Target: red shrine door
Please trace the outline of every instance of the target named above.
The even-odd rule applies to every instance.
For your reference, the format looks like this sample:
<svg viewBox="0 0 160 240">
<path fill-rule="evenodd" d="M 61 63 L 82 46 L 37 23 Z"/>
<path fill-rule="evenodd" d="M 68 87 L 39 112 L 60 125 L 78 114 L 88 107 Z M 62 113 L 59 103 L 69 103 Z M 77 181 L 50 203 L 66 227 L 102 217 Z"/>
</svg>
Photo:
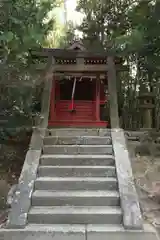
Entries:
<svg viewBox="0 0 160 240">
<path fill-rule="evenodd" d="M 92 126 L 90 127 L 97 126 L 106 126 L 106 122 L 101 122 L 99 117 L 100 113 L 99 114 L 100 108 L 100 86 L 99 82 L 95 79 L 88 78 L 82 77 L 84 78 L 74 78 L 59 80 L 57 79 L 55 82 L 55 87 L 53 86 L 51 97 L 51 102 L 50 117 L 49 126 L 63 126 L 65 127 L 70 126 L 76 127 L 77 126 L 87 127 Z"/>
</svg>

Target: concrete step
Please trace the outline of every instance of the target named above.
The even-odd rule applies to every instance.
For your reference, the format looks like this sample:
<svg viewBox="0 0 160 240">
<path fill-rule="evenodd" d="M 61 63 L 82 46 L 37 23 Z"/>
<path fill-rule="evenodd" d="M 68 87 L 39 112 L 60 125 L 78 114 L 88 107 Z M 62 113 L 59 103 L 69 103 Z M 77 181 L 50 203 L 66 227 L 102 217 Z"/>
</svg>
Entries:
<svg viewBox="0 0 160 240">
<path fill-rule="evenodd" d="M 68 205 L 73 206 L 101 206 L 119 206 L 120 202 L 120 200 L 119 195 L 117 191 L 35 191 L 32 196 L 32 206 L 58 206 L 56 205 L 64 206 Z"/>
<path fill-rule="evenodd" d="M 89 232 L 95 232 L 102 233 L 106 232 L 111 233 L 111 232 L 115 233 L 120 232 L 124 233 L 125 231 L 125 230 L 122 224 L 91 224 L 87 225 L 79 224 L 29 224 L 24 228 L 28 231 L 44 232 L 46 233 L 51 232 L 52 234 L 57 232 L 62 234 L 62 237 L 64 233 L 75 233 L 84 232 L 84 234 L 86 230 L 89 230 Z M 132 232 L 131 229 L 130 232 Z M 118 238 L 117 238 L 118 240 L 120 239 Z M 122 239 L 124 240 L 123 237 Z M 135 231 L 134 229 L 133 231 Z M 65 237 L 66 239 L 66 236 Z"/>
<path fill-rule="evenodd" d="M 104 177 L 99 178 L 93 177 L 95 178 L 91 177 L 40 177 L 36 179 L 35 184 L 35 189 L 38 190 L 53 190 L 55 191 L 60 190 L 58 191 L 65 190 L 110 190 L 117 190 L 118 187 L 117 180 L 118 179 L 114 178 L 108 177 L 110 178 Z"/>
<path fill-rule="evenodd" d="M 56 240 L 83 240 L 87 239 L 88 240 L 111 240 L 109 239 L 116 240 L 129 240 L 127 239 L 134 240 L 157 240 L 159 239 L 155 230 L 154 227 L 148 224 L 144 224 L 144 230 L 125 230 L 122 224 L 87 224 L 89 225 L 81 224 L 56 224 L 50 223 L 52 224 L 29 224 L 23 229 L 15 231 L 5 232 L 5 238 L 2 232 L 2 239 L 23 240 L 21 239 L 32 240 L 44 240 L 42 239 L 49 240 L 53 239 Z"/>
<path fill-rule="evenodd" d="M 110 136 L 105 137 L 93 136 L 67 136 L 69 137 L 63 136 L 60 137 L 56 136 L 48 136 L 44 138 L 44 144 L 47 145 L 74 145 L 72 144 L 81 145 L 110 145 L 112 143 L 111 138 Z"/>
<path fill-rule="evenodd" d="M 42 155 L 40 162 L 41 165 L 54 165 L 52 166 L 59 165 L 65 166 L 68 165 L 80 165 L 91 166 L 89 165 L 96 166 L 111 166 L 115 164 L 115 161 L 114 156 L 110 155 Z"/>
<path fill-rule="evenodd" d="M 110 136 L 111 134 L 111 133 L 110 129 L 102 128 L 85 128 L 87 129 L 83 128 L 55 128 L 53 129 L 47 129 L 46 132 L 46 136 L 63 136 L 61 137 L 66 136 Z"/>
<path fill-rule="evenodd" d="M 29 212 L 28 215 L 28 221 L 29 223 L 52 224 L 101 224 L 121 224 L 122 220 L 122 212 L 120 207 L 98 206 L 89 206 L 91 207 L 85 206 L 87 207 L 81 206 L 60 206 L 46 207 L 42 206 L 40 207 L 32 207 Z"/>
<path fill-rule="evenodd" d="M 45 176 L 60 177 L 70 177 L 74 176 L 79 177 L 115 177 L 116 175 L 116 170 L 114 166 L 83 166 L 79 165 L 81 166 L 40 166 L 38 170 L 38 176 L 41 177 Z"/>
<path fill-rule="evenodd" d="M 110 155 L 114 154 L 113 153 L 112 145 L 79 145 L 45 145 L 43 148 L 43 154 L 99 154 L 103 155 L 105 154 Z"/>
</svg>

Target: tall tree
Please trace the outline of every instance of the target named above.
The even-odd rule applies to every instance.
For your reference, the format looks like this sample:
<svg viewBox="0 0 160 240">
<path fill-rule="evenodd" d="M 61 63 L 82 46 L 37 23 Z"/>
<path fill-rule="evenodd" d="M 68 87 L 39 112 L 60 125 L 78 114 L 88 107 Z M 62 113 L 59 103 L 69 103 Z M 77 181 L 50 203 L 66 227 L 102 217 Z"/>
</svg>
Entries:
<svg viewBox="0 0 160 240">
<path fill-rule="evenodd" d="M 113 42 L 117 36 L 122 35 L 128 28 L 127 14 L 132 4 L 132 0 L 122 0 L 118 1 L 110 0 L 106 2 L 105 0 L 98 1 L 96 0 L 90 0 L 84 1 L 86 0 L 80 0 L 78 3 L 77 10 L 81 12 L 84 16 L 82 24 L 79 28 L 83 33 L 83 37 L 86 42 L 88 42 L 88 45 L 93 45 L 91 46 L 95 47 L 95 45 L 99 48 L 106 48 L 106 47 L 111 45 L 111 42 Z"/>
<path fill-rule="evenodd" d="M 113 47 L 115 49 L 126 54 L 125 61 L 130 67 L 129 73 L 121 75 L 119 80 L 121 83 L 121 92 L 119 92 L 119 98 L 123 102 L 125 121 L 125 127 L 131 127 L 132 123 L 136 121 L 138 126 L 140 121 L 139 116 L 138 101 L 137 97 L 141 91 L 149 90 L 154 92 L 157 97 L 155 98 L 156 102 L 156 119 L 159 119 L 157 112 L 160 112 L 160 103 L 159 99 L 160 89 L 159 83 L 160 69 L 160 40 L 159 36 L 160 26 L 160 2 L 157 0 L 137 0 L 133 1 L 129 0 L 122 0 L 118 1 L 112 0 L 107 1 L 87 0 L 88 1 L 79 0 L 77 10 L 83 13 L 84 16 L 82 24 L 79 28 L 83 34 L 83 39 L 88 48 L 104 49 Z M 127 117 L 129 120 L 126 121 Z"/>
<path fill-rule="evenodd" d="M 33 87 L 35 78 L 35 68 L 31 69 L 30 54 L 29 50 L 33 48 L 43 46 L 44 42 L 45 44 L 47 34 L 53 29 L 54 19 L 50 17 L 49 13 L 51 12 L 56 5 L 57 2 L 53 0 L 16 0 L 10 1 L 2 0 L 0 3 L 0 13 L 1 17 L 0 26 L 0 54 L 1 58 L 0 67 L 0 112 L 5 115 L 6 113 L 10 115 L 18 114 L 27 115 L 32 111 L 31 105 L 33 101 L 33 92 L 35 92 Z M 30 82 L 30 87 L 25 85 Z"/>
</svg>

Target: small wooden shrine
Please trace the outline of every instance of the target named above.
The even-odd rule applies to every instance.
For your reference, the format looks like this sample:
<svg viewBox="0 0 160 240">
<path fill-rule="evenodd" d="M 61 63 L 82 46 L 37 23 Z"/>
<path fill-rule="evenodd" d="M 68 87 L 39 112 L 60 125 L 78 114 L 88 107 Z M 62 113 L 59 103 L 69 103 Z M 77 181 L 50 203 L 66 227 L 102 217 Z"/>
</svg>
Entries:
<svg viewBox="0 0 160 240">
<path fill-rule="evenodd" d="M 95 55 L 88 55 L 86 50 L 81 42 L 76 40 L 63 55 L 63 49 L 54 49 L 54 67 L 52 89 L 51 93 L 50 108 L 49 126 L 66 127 L 70 126 L 75 127 L 107 127 L 109 119 L 103 117 L 103 112 L 105 107 L 108 102 L 108 92 L 107 61 L 107 57 L 100 55 L 101 56 Z M 122 59 L 116 57 L 115 61 L 115 65 L 118 66 L 122 63 Z M 52 49 L 43 49 L 43 55 L 47 54 L 52 54 Z M 81 56 L 81 52 L 83 53 L 86 51 L 85 56 Z M 74 55 L 76 50 L 78 57 Z M 111 81 L 113 79 L 108 79 Z"/>
</svg>

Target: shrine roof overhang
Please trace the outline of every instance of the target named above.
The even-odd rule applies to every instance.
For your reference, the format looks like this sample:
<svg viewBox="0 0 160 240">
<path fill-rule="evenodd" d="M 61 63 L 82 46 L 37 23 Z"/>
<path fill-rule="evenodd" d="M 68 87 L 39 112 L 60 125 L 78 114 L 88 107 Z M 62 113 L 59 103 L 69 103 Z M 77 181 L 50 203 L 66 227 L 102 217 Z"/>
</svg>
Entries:
<svg viewBox="0 0 160 240">
<path fill-rule="evenodd" d="M 53 56 L 54 58 L 63 59 L 71 59 L 82 58 L 97 59 L 107 59 L 108 56 L 113 56 L 118 59 L 122 61 L 122 57 L 117 56 L 116 53 L 110 50 L 104 51 L 89 51 L 85 50 L 85 51 L 80 50 L 66 49 L 65 49 L 47 48 L 40 48 L 42 49 L 30 50 L 32 56 L 40 57 L 44 57 Z"/>
<path fill-rule="evenodd" d="M 74 72 L 94 72 L 92 73 L 99 72 L 99 73 L 106 72 L 108 67 L 107 64 L 107 57 L 110 56 L 109 52 L 104 51 L 102 52 L 93 52 L 80 50 L 66 49 L 60 49 L 40 48 L 42 49 L 31 50 L 31 52 L 33 63 L 35 60 L 44 59 L 45 61 L 52 56 L 55 60 L 54 65 L 54 71 L 57 72 L 61 73 Z M 121 71 L 128 71 L 128 69 L 124 64 L 124 59 L 121 57 L 114 56 L 114 61 L 116 66 L 116 70 Z"/>
</svg>

